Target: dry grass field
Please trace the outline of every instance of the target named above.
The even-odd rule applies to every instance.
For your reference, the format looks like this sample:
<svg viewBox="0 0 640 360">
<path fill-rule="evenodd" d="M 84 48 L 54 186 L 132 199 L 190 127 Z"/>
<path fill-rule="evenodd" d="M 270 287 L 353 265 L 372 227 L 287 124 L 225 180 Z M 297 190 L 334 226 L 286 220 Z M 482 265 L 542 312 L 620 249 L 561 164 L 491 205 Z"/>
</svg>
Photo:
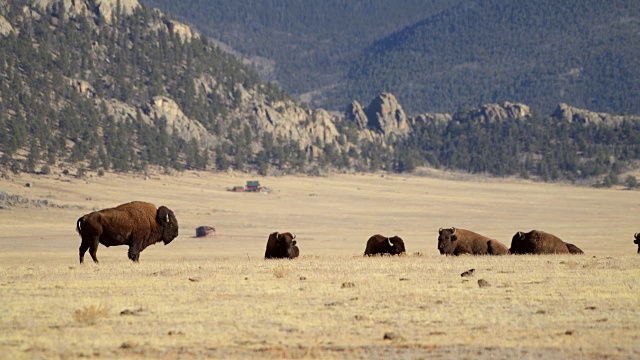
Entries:
<svg viewBox="0 0 640 360">
<path fill-rule="evenodd" d="M 623 359 L 640 358 L 640 260 L 631 236 L 639 231 L 640 191 L 606 190 L 454 175 L 424 170 L 423 176 L 373 175 L 292 176 L 259 178 L 241 174 L 182 173 L 174 175 L 128 176 L 109 174 L 81 179 L 56 175 L 38 176 L 22 175 L 0 181 L 0 190 L 32 200 L 48 200 L 49 206 L 21 205 L 0 210 L 0 359 L 126 358 L 190 359 L 195 358 L 364 358 L 573 359 L 596 358 Z M 79 235 L 75 232 L 76 219 L 86 213 L 133 200 L 144 200 L 173 209 L 180 224 L 180 236 L 167 246 L 158 243 L 142 251 L 139 264 L 127 260 L 127 247 L 98 248 L 99 265 L 93 264 L 87 253 L 85 265 L 78 264 Z M 441 257 L 437 251 L 437 229 L 452 226 L 473 230 L 508 244 L 515 231 L 545 230 L 581 247 L 587 254 L 578 256 Z M 294 260 L 263 260 L 264 246 L 270 231 L 295 231 L 302 256 Z M 376 233 L 403 237 L 409 256 L 362 258 L 366 239 Z M 271 194 L 230 193 L 224 189 L 255 179 L 274 189 Z M 205 239 L 194 238 L 196 226 L 215 225 L 219 236 Z M 474 277 L 460 277 L 461 272 L 475 268 Z M 479 287 L 481 278 L 490 286 Z"/>
</svg>

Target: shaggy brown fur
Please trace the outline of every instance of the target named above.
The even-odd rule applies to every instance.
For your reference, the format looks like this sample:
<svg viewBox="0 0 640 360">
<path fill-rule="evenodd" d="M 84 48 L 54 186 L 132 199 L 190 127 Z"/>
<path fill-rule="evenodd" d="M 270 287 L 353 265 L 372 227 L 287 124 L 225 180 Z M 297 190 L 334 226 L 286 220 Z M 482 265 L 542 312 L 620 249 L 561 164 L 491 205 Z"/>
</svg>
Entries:
<svg viewBox="0 0 640 360">
<path fill-rule="evenodd" d="M 107 247 L 112 246 L 129 245 L 128 257 L 133 261 L 138 261 L 140 252 L 150 245 L 163 241 L 167 246 L 178 234 L 178 223 L 172 211 L 163 205 L 156 209 L 155 205 L 145 202 L 135 201 L 112 208 L 105 209 L 87 214 L 77 220 L 77 232 L 83 237 L 79 250 L 79 259 L 82 264 L 84 255 L 88 249 L 94 262 L 98 262 L 96 255 L 98 244 L 101 243 Z"/>
<path fill-rule="evenodd" d="M 584 254 L 576 245 L 566 243 L 556 236 L 542 231 L 533 230 L 527 233 L 519 232 L 513 236 L 510 250 L 512 254 Z"/>
<path fill-rule="evenodd" d="M 269 259 L 274 258 L 287 258 L 292 259 L 299 256 L 299 249 L 296 245 L 295 234 L 288 232 L 282 233 L 274 232 L 269 235 L 266 247 L 265 254 L 265 258 Z"/>
<path fill-rule="evenodd" d="M 468 230 L 462 229 L 453 228 L 439 230 L 438 245 L 438 249 L 442 255 L 459 255 L 463 254 L 484 255 L 505 255 L 509 254 L 509 250 L 505 245 L 498 241 Z"/>
<path fill-rule="evenodd" d="M 370 237 L 367 242 L 366 247 L 364 254 L 365 256 L 390 254 L 391 255 L 400 255 L 406 253 L 404 242 L 400 237 L 396 236 L 390 237 L 386 237 L 379 234 Z"/>
<path fill-rule="evenodd" d="M 574 244 L 566 243 L 568 249 L 571 254 L 584 254 L 584 252 L 576 246 Z"/>
</svg>

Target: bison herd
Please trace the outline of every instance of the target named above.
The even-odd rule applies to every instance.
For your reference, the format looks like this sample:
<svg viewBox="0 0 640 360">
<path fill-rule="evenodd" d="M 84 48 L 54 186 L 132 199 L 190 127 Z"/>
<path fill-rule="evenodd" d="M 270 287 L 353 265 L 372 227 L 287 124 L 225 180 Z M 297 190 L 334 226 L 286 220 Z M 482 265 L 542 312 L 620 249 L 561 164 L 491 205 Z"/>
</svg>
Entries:
<svg viewBox="0 0 640 360">
<path fill-rule="evenodd" d="M 82 238 L 79 250 L 79 260 L 82 264 L 84 255 L 88 249 L 94 262 L 99 263 L 96 255 L 99 242 L 107 246 L 129 245 L 128 256 L 131 261 L 138 262 L 140 252 L 150 245 L 161 242 L 167 245 L 178 236 L 178 222 L 173 211 L 165 206 L 156 207 L 151 203 L 135 201 L 115 207 L 92 212 L 79 218 L 76 223 L 76 229 Z M 439 229 L 438 248 L 441 255 L 465 255 L 552 254 L 583 254 L 583 251 L 573 244 L 567 243 L 556 236 L 542 231 L 534 230 L 527 233 L 518 232 L 513 236 L 510 249 L 499 241 L 468 230 L 452 228 Z M 300 252 L 295 239 L 296 235 L 289 232 L 272 232 L 268 238 L 265 253 L 265 259 L 284 258 L 292 259 L 299 256 Z M 401 255 L 406 253 L 404 241 L 399 236 L 387 237 L 377 234 L 367 240 L 364 256 L 383 255 Z M 636 233 L 634 243 L 638 245 L 638 252 L 640 255 L 640 233 Z"/>
</svg>

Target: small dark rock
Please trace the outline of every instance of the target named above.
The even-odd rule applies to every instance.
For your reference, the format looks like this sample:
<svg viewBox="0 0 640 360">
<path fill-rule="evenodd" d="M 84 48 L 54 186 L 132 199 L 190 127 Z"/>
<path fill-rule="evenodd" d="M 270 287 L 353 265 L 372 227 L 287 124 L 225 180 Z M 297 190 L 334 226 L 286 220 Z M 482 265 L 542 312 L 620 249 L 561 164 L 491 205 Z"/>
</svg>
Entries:
<svg viewBox="0 0 640 360">
<path fill-rule="evenodd" d="M 475 269 L 470 269 L 466 271 L 462 273 L 461 272 L 461 277 L 469 277 L 474 276 L 475 272 Z"/>
<path fill-rule="evenodd" d="M 596 308 L 596 306 L 589 306 L 584 309 L 586 310 L 595 310 Z"/>
<path fill-rule="evenodd" d="M 335 301 L 333 302 L 325 303 L 324 305 L 328 307 L 336 306 L 341 305 L 342 305 L 342 303 L 337 301 Z"/>
<path fill-rule="evenodd" d="M 25 187 L 30 188 L 32 187 L 32 184 L 31 183 L 27 183 L 26 182 Z"/>
<path fill-rule="evenodd" d="M 479 287 L 487 287 L 491 286 L 488 281 L 487 281 L 483 279 L 479 279 L 478 282 Z"/>
<path fill-rule="evenodd" d="M 299 279 L 302 281 L 306 280 L 307 278 L 303 276 L 302 275 Z"/>
<path fill-rule="evenodd" d="M 386 334 L 385 332 L 383 339 L 386 340 L 394 340 L 401 339 L 401 337 L 398 333 L 392 332 L 387 332 Z"/>
<path fill-rule="evenodd" d="M 341 288 L 354 288 L 357 286 L 352 282 L 344 282 L 346 283 L 342 283 Z"/>
<path fill-rule="evenodd" d="M 195 278 L 189 277 L 188 280 L 192 282 L 199 282 L 200 280 L 199 278 Z"/>
<path fill-rule="evenodd" d="M 168 331 L 167 335 L 171 336 L 178 335 L 184 335 L 184 333 L 182 331 L 178 330 L 171 330 L 169 331 Z"/>
<path fill-rule="evenodd" d="M 565 330 L 565 335 L 573 335 L 574 331 L 572 330 L 567 330 L 566 332 Z"/>
<path fill-rule="evenodd" d="M 135 345 L 134 343 L 128 342 L 123 342 L 120 347 L 122 349 L 129 349 L 134 347 Z"/>
<path fill-rule="evenodd" d="M 408 281 L 411 279 L 407 278 L 400 278 L 399 281 Z"/>
</svg>

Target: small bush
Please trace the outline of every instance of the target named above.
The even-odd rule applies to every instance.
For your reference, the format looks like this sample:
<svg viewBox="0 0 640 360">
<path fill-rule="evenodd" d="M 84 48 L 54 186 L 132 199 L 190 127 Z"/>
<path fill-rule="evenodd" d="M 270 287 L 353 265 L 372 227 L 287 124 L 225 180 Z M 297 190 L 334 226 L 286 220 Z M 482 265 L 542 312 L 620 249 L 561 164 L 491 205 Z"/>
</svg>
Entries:
<svg viewBox="0 0 640 360">
<path fill-rule="evenodd" d="M 99 169 L 97 173 L 98 176 L 101 177 L 105 175 L 103 174 L 105 174 L 103 169 Z"/>
<path fill-rule="evenodd" d="M 49 165 L 43 165 L 40 171 L 41 174 L 43 175 L 47 175 L 51 173 L 51 169 Z"/>
<path fill-rule="evenodd" d="M 99 305 L 89 305 L 76 310 L 73 315 L 74 320 L 79 323 L 87 325 L 96 325 L 97 321 L 108 316 L 108 310 L 105 306 Z"/>
<path fill-rule="evenodd" d="M 272 269 L 273 273 L 276 278 L 282 278 L 286 276 L 290 271 L 290 269 L 282 265 L 281 265 Z"/>
</svg>

